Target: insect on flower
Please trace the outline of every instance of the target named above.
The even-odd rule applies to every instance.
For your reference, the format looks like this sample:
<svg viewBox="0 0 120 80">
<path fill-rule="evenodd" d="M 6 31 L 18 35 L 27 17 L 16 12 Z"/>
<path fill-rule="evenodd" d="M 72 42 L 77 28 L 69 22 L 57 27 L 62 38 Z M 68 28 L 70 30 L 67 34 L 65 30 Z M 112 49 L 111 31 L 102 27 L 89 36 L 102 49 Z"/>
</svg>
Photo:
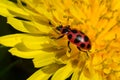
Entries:
<svg viewBox="0 0 120 80">
<path fill-rule="evenodd" d="M 91 44 L 90 40 L 87 35 L 86 35 L 82 32 L 75 29 L 71 29 L 70 26 L 71 25 L 63 26 L 61 25 L 55 28 L 59 31 L 61 32 L 59 33 L 63 34 L 56 39 L 59 39 L 65 36 L 66 35 L 68 39 L 68 43 L 69 53 L 71 52 L 70 43 L 71 43 L 75 44 L 80 51 L 84 51 L 85 52 L 91 49 Z"/>
</svg>

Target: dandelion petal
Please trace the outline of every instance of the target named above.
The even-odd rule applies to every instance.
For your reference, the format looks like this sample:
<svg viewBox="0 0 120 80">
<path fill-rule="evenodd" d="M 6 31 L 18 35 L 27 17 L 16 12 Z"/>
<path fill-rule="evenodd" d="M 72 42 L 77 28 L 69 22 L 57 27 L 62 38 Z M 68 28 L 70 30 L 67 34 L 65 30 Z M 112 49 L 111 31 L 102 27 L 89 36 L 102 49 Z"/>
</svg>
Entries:
<svg viewBox="0 0 120 80">
<path fill-rule="evenodd" d="M 12 35 L 8 35 L 0 37 L 0 44 L 10 47 L 12 47 L 19 43 L 20 43 L 22 38 L 27 36 L 29 35 L 23 34 L 10 34 Z"/>
<path fill-rule="evenodd" d="M 12 48 L 8 51 L 12 53 L 11 54 L 16 56 L 29 59 L 39 56 L 39 55 L 48 53 L 48 52 L 40 50 L 34 50 L 32 51 L 28 49 L 28 52 L 27 49 L 24 49 L 24 46 L 17 46 L 17 48 Z"/>
<path fill-rule="evenodd" d="M 46 66 L 47 65 L 55 62 L 55 54 L 54 54 L 51 52 L 48 53 L 44 54 L 46 53 L 41 53 L 41 55 L 39 55 L 39 56 L 34 58 L 33 61 L 33 62 L 36 68 L 37 66 L 38 68 L 44 66 Z"/>
<path fill-rule="evenodd" d="M 48 80 L 48 78 L 53 74 L 49 74 L 45 73 L 40 69 L 39 70 L 35 72 L 32 76 L 31 76 L 26 80 Z"/>
<path fill-rule="evenodd" d="M 72 68 L 71 64 L 67 64 L 67 65 L 63 67 L 56 71 L 57 72 L 53 75 L 52 80 L 59 80 L 57 79 L 61 80 L 64 80 L 69 77 L 72 73 L 73 72 L 73 68 Z"/>
</svg>

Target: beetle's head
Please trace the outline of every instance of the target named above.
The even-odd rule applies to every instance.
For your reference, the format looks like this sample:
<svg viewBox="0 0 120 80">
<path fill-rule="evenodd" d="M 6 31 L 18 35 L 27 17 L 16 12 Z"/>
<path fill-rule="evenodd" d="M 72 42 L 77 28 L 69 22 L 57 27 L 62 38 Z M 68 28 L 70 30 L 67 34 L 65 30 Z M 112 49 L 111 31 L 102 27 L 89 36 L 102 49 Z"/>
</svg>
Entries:
<svg viewBox="0 0 120 80">
<path fill-rule="evenodd" d="M 63 34 L 67 34 L 70 30 L 70 26 L 68 25 L 63 27 L 62 25 L 59 26 L 55 28 Z"/>
</svg>

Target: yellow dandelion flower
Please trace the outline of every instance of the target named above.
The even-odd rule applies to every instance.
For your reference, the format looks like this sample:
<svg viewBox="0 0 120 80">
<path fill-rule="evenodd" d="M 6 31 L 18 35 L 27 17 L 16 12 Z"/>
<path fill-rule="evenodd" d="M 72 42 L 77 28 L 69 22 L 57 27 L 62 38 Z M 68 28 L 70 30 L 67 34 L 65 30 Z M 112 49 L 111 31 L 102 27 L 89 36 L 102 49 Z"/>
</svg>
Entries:
<svg viewBox="0 0 120 80">
<path fill-rule="evenodd" d="M 118 0 L 17 0 L 17 4 L 7 0 L 0 0 L 0 15 L 7 17 L 7 23 L 11 25 L 17 30 L 18 30 L 24 33 L 18 33 L 4 36 L 0 37 L 0 44 L 10 47 L 12 47 L 9 51 L 13 55 L 24 58 L 31 59 L 32 59 L 35 67 L 40 69 L 28 78 L 28 80 L 49 80 L 47 79 L 56 80 L 64 80 L 70 77 L 71 80 L 120 80 L 120 32 L 119 34 L 120 28 L 120 1 Z M 71 49 L 71 52 L 69 52 L 69 49 L 67 44 L 68 40 L 66 34 L 63 38 L 59 39 L 54 39 L 62 35 L 56 29 L 56 27 L 61 25 L 65 26 L 70 24 L 70 28 L 73 29 L 79 30 L 85 33 L 89 38 L 90 39 L 92 48 L 88 51 L 83 51 L 78 50 L 76 45 L 71 43 L 70 45 Z"/>
</svg>

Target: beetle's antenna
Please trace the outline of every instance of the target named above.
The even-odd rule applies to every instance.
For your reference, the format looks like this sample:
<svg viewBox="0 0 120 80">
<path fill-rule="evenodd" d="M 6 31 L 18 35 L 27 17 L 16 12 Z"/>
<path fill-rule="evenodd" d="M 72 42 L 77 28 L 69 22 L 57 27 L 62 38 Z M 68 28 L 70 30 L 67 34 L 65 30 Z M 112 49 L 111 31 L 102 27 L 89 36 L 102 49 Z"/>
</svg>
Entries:
<svg viewBox="0 0 120 80">
<path fill-rule="evenodd" d="M 53 24 L 49 21 L 49 24 L 52 29 L 58 34 L 60 34 L 56 29 Z"/>
</svg>

